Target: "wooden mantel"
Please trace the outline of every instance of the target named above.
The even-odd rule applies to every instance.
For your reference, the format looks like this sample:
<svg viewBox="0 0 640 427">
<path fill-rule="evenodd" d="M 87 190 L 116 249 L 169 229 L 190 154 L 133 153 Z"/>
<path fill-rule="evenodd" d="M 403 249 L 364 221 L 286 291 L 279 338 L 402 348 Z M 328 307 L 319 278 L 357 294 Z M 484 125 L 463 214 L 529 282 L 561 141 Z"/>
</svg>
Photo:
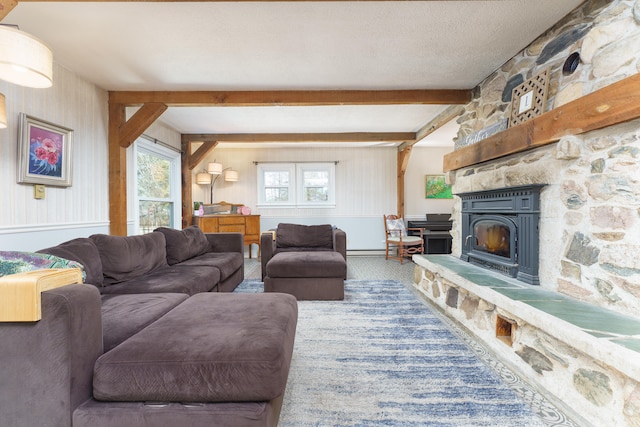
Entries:
<svg viewBox="0 0 640 427">
<path fill-rule="evenodd" d="M 448 172 L 520 152 L 555 142 L 567 135 L 577 135 L 635 119 L 640 117 L 640 74 L 636 74 L 550 111 L 517 126 L 512 127 L 472 145 L 467 146 L 446 155 L 443 162 L 443 172 Z"/>
</svg>

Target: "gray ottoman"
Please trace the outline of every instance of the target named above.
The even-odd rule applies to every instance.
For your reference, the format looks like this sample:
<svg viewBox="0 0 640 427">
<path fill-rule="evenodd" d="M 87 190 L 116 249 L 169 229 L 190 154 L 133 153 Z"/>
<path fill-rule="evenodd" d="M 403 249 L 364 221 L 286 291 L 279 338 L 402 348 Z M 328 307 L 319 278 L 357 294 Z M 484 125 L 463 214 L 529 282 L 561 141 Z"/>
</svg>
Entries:
<svg viewBox="0 0 640 427">
<path fill-rule="evenodd" d="M 281 252 L 274 255 L 266 265 L 266 275 L 264 279 L 264 291 L 287 293 L 293 295 L 299 300 L 344 300 L 344 283 L 347 268 L 346 261 L 340 253 L 332 251 L 303 251 L 301 252 Z"/>
</svg>

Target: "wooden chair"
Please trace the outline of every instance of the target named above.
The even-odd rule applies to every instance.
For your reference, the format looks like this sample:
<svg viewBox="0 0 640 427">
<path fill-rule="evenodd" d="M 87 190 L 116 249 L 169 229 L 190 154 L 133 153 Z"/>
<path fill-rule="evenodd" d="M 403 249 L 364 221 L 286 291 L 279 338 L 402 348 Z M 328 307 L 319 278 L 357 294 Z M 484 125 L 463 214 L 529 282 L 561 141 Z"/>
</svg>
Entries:
<svg viewBox="0 0 640 427">
<path fill-rule="evenodd" d="M 402 265 L 404 257 L 414 254 L 424 254 L 423 228 L 406 228 L 403 219 L 395 215 L 384 215 L 384 222 L 386 238 L 386 246 L 385 257 L 387 261 L 389 258 L 398 259 Z M 397 256 L 389 255 L 389 254 L 390 247 L 397 249 Z M 408 230 L 419 232 L 419 235 L 408 236 Z"/>
</svg>

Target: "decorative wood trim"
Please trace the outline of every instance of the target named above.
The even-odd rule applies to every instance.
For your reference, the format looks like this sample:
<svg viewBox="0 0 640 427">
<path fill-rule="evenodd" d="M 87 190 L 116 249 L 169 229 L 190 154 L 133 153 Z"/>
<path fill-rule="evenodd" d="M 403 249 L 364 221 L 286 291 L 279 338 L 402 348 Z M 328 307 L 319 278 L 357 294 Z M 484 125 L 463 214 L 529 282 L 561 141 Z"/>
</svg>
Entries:
<svg viewBox="0 0 640 427">
<path fill-rule="evenodd" d="M 314 106 L 337 105 L 391 105 L 414 104 L 466 104 L 471 101 L 471 90 L 431 90 L 413 89 L 411 90 L 383 90 L 379 91 L 339 90 L 314 91 L 310 90 L 286 91 L 115 91 L 110 93 L 110 99 L 114 102 L 129 105 L 136 105 L 148 103 L 163 103 L 171 107 L 180 106 Z"/>
<path fill-rule="evenodd" d="M 446 155 L 443 161 L 443 171 L 447 172 L 520 152 L 555 142 L 567 135 L 577 135 L 635 119 L 640 118 L 640 74 L 636 74 L 576 100 L 554 109 L 517 126 L 512 127 L 489 137 L 475 144 L 467 146 Z"/>
<path fill-rule="evenodd" d="M 547 96 L 549 83 L 549 79 L 551 72 L 549 67 L 512 90 L 512 99 L 509 126 L 516 126 L 542 114 L 546 107 Z M 521 103 L 525 109 L 520 113 Z M 528 99 L 528 108 L 526 108 L 527 103 L 525 99 Z"/>
</svg>

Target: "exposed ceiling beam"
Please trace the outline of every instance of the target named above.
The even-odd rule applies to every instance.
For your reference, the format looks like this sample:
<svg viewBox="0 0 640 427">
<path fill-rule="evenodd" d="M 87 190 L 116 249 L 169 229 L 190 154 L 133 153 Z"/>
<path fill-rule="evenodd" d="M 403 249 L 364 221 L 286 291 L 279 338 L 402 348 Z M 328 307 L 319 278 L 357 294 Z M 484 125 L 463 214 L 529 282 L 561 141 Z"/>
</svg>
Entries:
<svg viewBox="0 0 640 427">
<path fill-rule="evenodd" d="M 464 106 L 458 105 L 454 105 L 449 107 L 422 127 L 415 135 L 415 140 L 402 143 L 398 148 L 399 152 L 403 150 L 408 146 L 413 146 L 424 138 L 461 114 L 465 110 Z"/>
<path fill-rule="evenodd" d="M 4 19 L 18 3 L 17 0 L 0 0 L 0 20 Z"/>
<path fill-rule="evenodd" d="M 212 134 L 182 134 L 182 141 L 203 142 L 240 142 L 244 143 L 257 142 L 398 142 L 413 141 L 415 138 L 415 133 L 411 132 L 354 132 L 350 133 L 276 133 L 272 134 L 266 133 Z"/>
<path fill-rule="evenodd" d="M 424 104 L 444 105 L 455 104 L 467 104 L 471 99 L 471 91 L 451 89 L 435 90 L 414 89 L 410 90 L 293 90 L 267 91 L 116 91 L 110 92 L 110 101 L 129 106 L 147 103 L 162 103 L 172 107 L 187 106 L 315 106 L 340 105 L 391 105 Z"/>
<path fill-rule="evenodd" d="M 158 103 L 146 103 L 137 111 L 134 114 L 127 122 L 123 124 L 120 130 L 120 145 L 125 148 L 129 147 L 156 119 L 160 117 L 167 108 L 166 104 Z"/>
<path fill-rule="evenodd" d="M 21 0 L 21 2 L 75 2 L 79 3 L 84 2 L 122 2 L 127 0 Z M 154 2 L 169 2 L 173 3 L 188 2 L 200 2 L 204 3 L 209 2 L 227 2 L 231 0 L 128 0 L 130 2 L 142 1 L 151 3 Z M 354 0 L 287 0 L 292 3 L 315 2 L 349 2 Z M 399 2 L 410 1 L 443 1 L 441 0 L 367 0 L 370 1 L 395 1 Z M 232 0 L 234 2 L 254 2 L 257 0 Z M 282 0 L 258 0 L 262 2 L 282 2 Z M 464 1 L 462 0 L 443 0 L 446 1 Z"/>
<path fill-rule="evenodd" d="M 214 141 L 206 141 L 193 153 L 188 156 L 188 166 L 189 170 L 193 170 L 218 144 L 218 142 Z M 194 142 L 184 138 L 183 135 L 182 140 L 183 145 L 186 143 L 190 150 L 191 145 L 188 143 Z M 190 151 L 187 152 L 190 153 Z"/>
</svg>

